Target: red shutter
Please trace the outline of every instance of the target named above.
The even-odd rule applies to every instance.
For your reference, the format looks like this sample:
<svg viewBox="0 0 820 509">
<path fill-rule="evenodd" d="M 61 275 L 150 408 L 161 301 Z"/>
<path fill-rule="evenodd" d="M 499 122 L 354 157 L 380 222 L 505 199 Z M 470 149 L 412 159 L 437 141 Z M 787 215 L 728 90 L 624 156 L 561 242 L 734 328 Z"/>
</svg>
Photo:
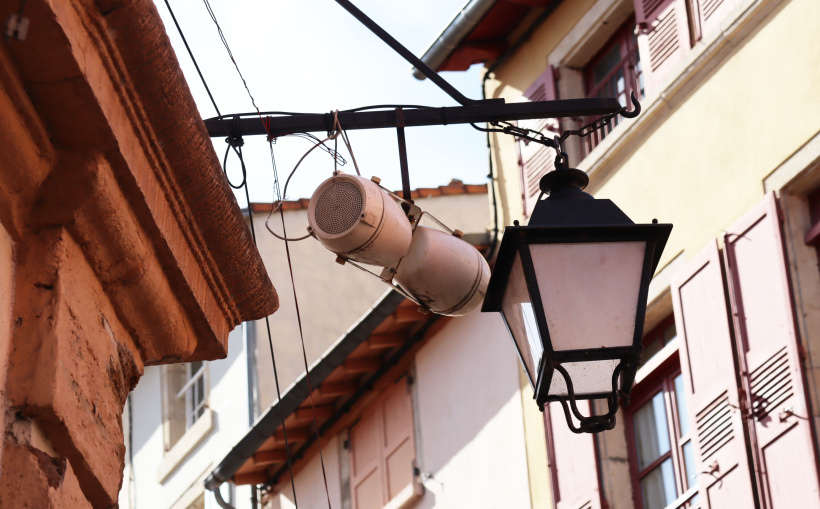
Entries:
<svg viewBox="0 0 820 509">
<path fill-rule="evenodd" d="M 745 393 L 750 395 L 746 406 L 752 410 L 749 419 L 758 483 L 764 508 L 820 507 L 817 461 L 810 428 L 808 407 L 798 351 L 798 345 L 776 198 L 772 192 L 725 234 L 725 259 Z"/>
<path fill-rule="evenodd" d="M 719 29 L 721 23 L 731 11 L 741 3 L 741 0 L 696 0 L 692 9 L 696 9 L 699 25 L 699 35 L 698 39 L 707 38 Z"/>
<path fill-rule="evenodd" d="M 681 342 L 681 366 L 690 407 L 696 447 L 696 472 L 688 474 L 698 476 L 690 484 L 699 484 L 704 508 L 754 507 L 751 477 L 744 436 L 743 421 L 737 384 L 737 373 L 719 253 L 716 241 L 712 241 L 672 282 L 672 293 L 676 325 Z"/>
<path fill-rule="evenodd" d="M 683 58 L 688 52 L 691 47 L 688 18 L 685 0 L 634 0 L 637 24 L 639 32 L 638 42 L 645 85 L 646 95 L 657 92 L 659 87 L 668 74 Z"/>
<path fill-rule="evenodd" d="M 539 183 L 542 176 L 554 168 L 555 151 L 541 144 L 518 139 L 519 163 L 521 174 L 521 182 L 524 217 L 529 216 L 540 194 Z M 523 94 L 522 101 L 545 101 L 557 99 L 554 67 L 549 66 Z M 557 119 L 535 119 L 520 121 L 518 126 L 540 132 L 558 134 L 559 128 Z"/>
<path fill-rule="evenodd" d="M 596 452 L 593 434 L 575 434 L 568 427 L 563 409 L 559 403 L 550 403 L 545 415 L 548 431 L 553 487 L 553 493 L 556 509 L 601 509 L 601 503 Z M 577 402 L 579 411 L 586 415 L 591 415 L 589 401 L 582 400 Z"/>
<path fill-rule="evenodd" d="M 350 430 L 351 495 L 354 509 L 380 509 L 402 491 L 414 482 L 415 445 L 413 431 L 412 401 L 407 378 L 404 377 L 393 385 L 372 405 L 371 410 L 360 419 Z"/>
</svg>

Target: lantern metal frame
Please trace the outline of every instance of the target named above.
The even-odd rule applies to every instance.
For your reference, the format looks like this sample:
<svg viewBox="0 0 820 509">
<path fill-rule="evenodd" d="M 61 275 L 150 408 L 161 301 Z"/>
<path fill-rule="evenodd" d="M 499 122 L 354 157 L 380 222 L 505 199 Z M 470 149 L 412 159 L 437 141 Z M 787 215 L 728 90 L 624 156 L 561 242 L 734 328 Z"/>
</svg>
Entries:
<svg viewBox="0 0 820 509">
<path fill-rule="evenodd" d="M 533 359 L 535 372 L 530 374 L 523 355 L 505 316 L 504 320 L 534 391 L 534 398 L 542 412 L 545 404 L 555 401 L 562 405 L 569 428 L 576 433 L 605 431 L 614 427 L 619 400 L 628 400 L 643 349 L 642 339 L 649 284 L 672 228 L 672 224 L 634 224 L 611 200 L 597 200 L 581 190 L 589 181 L 585 173 L 567 167 L 559 154 L 558 168 L 544 177 L 541 182 L 541 189 L 551 196 L 537 202 L 528 226 L 506 227 L 482 310 L 500 312 L 515 259 L 519 257 L 543 352 L 540 359 Z M 614 243 L 617 242 L 645 242 L 632 343 L 628 346 L 557 351 L 553 348 L 530 246 L 543 244 Z M 562 365 L 569 362 L 603 361 L 619 360 L 613 371 L 611 392 L 576 395 L 571 376 Z M 604 414 L 584 416 L 577 408 L 578 399 L 604 399 L 608 408 Z M 567 396 L 548 395 L 553 376 L 564 377 Z M 580 423 L 575 425 L 572 416 Z"/>
</svg>

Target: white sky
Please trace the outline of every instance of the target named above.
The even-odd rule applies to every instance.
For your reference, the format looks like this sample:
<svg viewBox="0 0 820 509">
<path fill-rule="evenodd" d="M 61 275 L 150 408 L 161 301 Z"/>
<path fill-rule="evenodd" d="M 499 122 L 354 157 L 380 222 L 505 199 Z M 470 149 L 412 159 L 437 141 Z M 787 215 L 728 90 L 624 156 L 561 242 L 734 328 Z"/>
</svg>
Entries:
<svg viewBox="0 0 820 509">
<path fill-rule="evenodd" d="M 458 104 L 428 80 L 420 81 L 411 76 L 409 64 L 332 0 L 211 0 L 212 8 L 260 110 L 320 112 L 380 104 L 414 104 L 434 106 L 448 106 Z M 415 127 L 406 129 L 411 187 L 441 186 L 458 177 L 468 183 L 487 182 L 487 155 L 484 134 L 464 125 L 433 127 Z M 251 102 L 225 50 L 202 1 L 190 0 L 169 1 L 222 114 L 254 111 Z M 353 3 L 417 55 L 421 55 L 466 0 L 353 0 Z M 348 131 L 363 176 L 379 175 L 388 188 L 400 189 L 400 176 L 395 129 Z M 268 146 L 263 136 L 246 137 L 244 151 L 249 173 L 249 187 L 252 202 L 271 202 L 273 179 Z M 155 0 L 203 119 L 217 115 L 174 26 L 163 0 Z M 330 156 L 317 148 L 300 167 L 289 188 L 287 199 L 308 198 L 321 181 L 329 177 L 334 165 Z M 282 184 L 299 158 L 311 146 L 305 139 L 281 138 L 273 147 Z M 445 78 L 468 97 L 480 99 L 480 65 L 468 71 L 443 73 Z M 232 154 L 227 162 L 232 182 L 240 182 L 238 161 Z M 352 161 L 339 139 L 340 152 L 349 161 L 342 171 L 354 172 Z M 227 147 L 222 139 L 215 139 L 215 147 L 221 160 Z M 244 193 L 236 196 L 244 207 Z"/>
</svg>

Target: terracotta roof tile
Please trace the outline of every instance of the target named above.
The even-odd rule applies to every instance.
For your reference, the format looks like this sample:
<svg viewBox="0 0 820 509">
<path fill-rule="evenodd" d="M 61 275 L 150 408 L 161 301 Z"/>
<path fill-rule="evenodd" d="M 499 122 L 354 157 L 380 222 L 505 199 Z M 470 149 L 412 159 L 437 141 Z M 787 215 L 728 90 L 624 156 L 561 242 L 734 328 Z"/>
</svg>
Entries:
<svg viewBox="0 0 820 509">
<path fill-rule="evenodd" d="M 454 179 L 449 185 L 432 188 L 418 188 L 412 191 L 411 195 L 413 199 L 421 199 L 431 197 L 460 195 L 463 194 L 486 194 L 488 189 L 487 184 L 464 184 L 461 180 Z M 303 198 L 298 200 L 289 200 L 284 202 L 283 207 L 285 211 L 307 209 L 309 205 L 309 198 Z M 251 205 L 252 211 L 262 213 L 271 211 L 274 204 L 253 202 Z M 401 191 L 395 191 L 396 194 L 401 195 Z"/>
</svg>

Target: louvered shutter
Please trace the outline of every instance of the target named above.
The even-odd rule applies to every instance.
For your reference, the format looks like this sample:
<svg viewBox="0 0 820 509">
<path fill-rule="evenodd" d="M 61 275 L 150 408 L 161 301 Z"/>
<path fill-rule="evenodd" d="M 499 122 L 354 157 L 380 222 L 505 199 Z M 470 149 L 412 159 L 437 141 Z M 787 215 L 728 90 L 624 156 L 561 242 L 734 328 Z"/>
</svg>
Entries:
<svg viewBox="0 0 820 509">
<path fill-rule="evenodd" d="M 697 9 L 697 13 L 700 29 L 700 38 L 707 38 L 717 31 L 727 15 L 741 3 L 741 0 L 696 0 L 694 9 Z"/>
<path fill-rule="evenodd" d="M 556 502 L 556 509 L 601 509 L 597 459 L 593 434 L 575 434 L 568 427 L 563 409 L 559 403 L 549 403 L 549 410 L 545 415 L 549 430 L 550 444 L 552 477 L 556 484 L 553 488 L 553 496 Z M 579 411 L 586 415 L 590 415 L 590 403 L 581 399 L 577 404 Z"/>
<path fill-rule="evenodd" d="M 403 491 L 406 498 L 415 494 L 414 474 L 415 448 L 413 429 L 412 400 L 407 378 L 403 377 L 374 402 L 370 411 L 361 418 L 350 430 L 350 471 L 351 493 L 354 509 L 380 509 Z"/>
<path fill-rule="evenodd" d="M 554 169 L 555 151 L 541 144 L 519 139 L 518 144 L 519 160 L 523 206 L 523 211 L 525 218 L 529 216 L 540 194 L 539 181 L 544 174 Z M 542 101 L 553 100 L 557 99 L 554 67 L 549 66 L 522 95 L 522 101 Z M 546 133 L 559 134 L 559 125 L 557 119 L 533 119 L 520 121 L 518 126 L 536 131 Z"/>
<path fill-rule="evenodd" d="M 718 509 L 733 507 L 754 507 L 750 469 L 744 436 L 743 420 L 737 383 L 737 372 L 726 302 L 720 257 L 716 241 L 712 242 L 690 262 L 685 269 L 674 278 L 672 285 L 673 304 L 677 330 L 681 340 L 681 366 L 691 411 L 690 421 L 693 425 L 696 454 L 695 472 L 690 474 L 698 476 L 689 483 L 699 485 L 704 507 Z"/>
<path fill-rule="evenodd" d="M 656 93 L 663 81 L 678 62 L 682 60 L 691 47 L 688 18 L 685 0 L 635 0 L 636 21 L 638 28 L 638 42 L 645 85 L 646 95 Z"/>
<path fill-rule="evenodd" d="M 820 507 L 817 465 L 808 418 L 809 413 L 798 350 L 798 345 L 776 198 L 772 192 L 763 201 L 729 229 L 725 236 L 725 259 L 745 392 L 749 397 L 747 404 L 752 410 L 751 425 L 760 490 L 766 508 Z"/>
</svg>

